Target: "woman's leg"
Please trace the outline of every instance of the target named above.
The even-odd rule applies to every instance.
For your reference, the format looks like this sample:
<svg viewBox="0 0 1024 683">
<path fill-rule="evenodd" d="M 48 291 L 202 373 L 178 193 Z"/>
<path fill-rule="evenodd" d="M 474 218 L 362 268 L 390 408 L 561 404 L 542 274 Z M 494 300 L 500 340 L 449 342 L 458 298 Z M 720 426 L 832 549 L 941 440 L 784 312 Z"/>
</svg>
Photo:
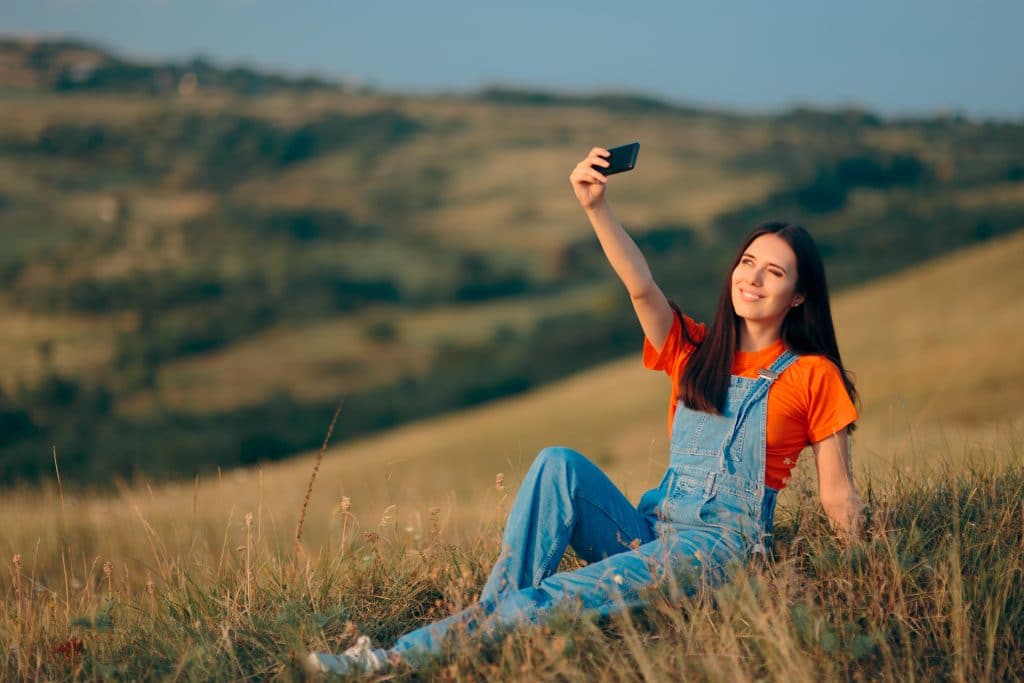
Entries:
<svg viewBox="0 0 1024 683">
<path fill-rule="evenodd" d="M 574 571 L 553 574 L 534 586 L 508 591 L 497 598 L 486 599 L 466 610 L 401 636 L 390 651 L 414 666 L 441 653 L 446 639 L 459 630 L 471 637 L 494 641 L 509 629 L 519 625 L 539 622 L 556 607 L 578 607 L 604 616 L 625 608 L 643 605 L 642 590 L 657 585 L 674 586 L 681 592 L 691 593 L 703 581 L 717 583 L 721 578 L 721 562 L 724 558 L 714 549 L 721 543 L 716 533 L 694 532 L 685 535 L 661 538 Z"/>
<path fill-rule="evenodd" d="M 505 592 L 536 586 L 555 572 L 568 545 L 585 561 L 595 562 L 653 540 L 655 536 L 650 524 L 597 466 L 577 451 L 566 448 L 546 448 L 538 454 L 517 493 L 506 524 L 501 553 L 481 593 L 481 601 L 496 600 Z"/>
</svg>

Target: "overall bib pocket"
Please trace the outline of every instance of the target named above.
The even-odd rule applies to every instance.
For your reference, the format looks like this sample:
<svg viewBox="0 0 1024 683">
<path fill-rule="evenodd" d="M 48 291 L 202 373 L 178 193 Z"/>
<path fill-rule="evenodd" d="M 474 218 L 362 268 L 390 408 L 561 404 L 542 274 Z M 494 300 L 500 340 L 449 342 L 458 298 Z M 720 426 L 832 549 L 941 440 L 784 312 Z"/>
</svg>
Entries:
<svg viewBox="0 0 1024 683">
<path fill-rule="evenodd" d="M 717 415 L 688 408 L 680 400 L 677 405 L 670 442 L 671 456 L 693 456 L 705 458 L 718 457 L 723 444 L 728 436 L 734 431 L 736 418 L 746 396 L 746 392 L 730 390 L 723 415 Z M 746 430 L 739 429 L 726 452 L 726 458 L 733 461 L 738 460 L 744 444 Z"/>
</svg>

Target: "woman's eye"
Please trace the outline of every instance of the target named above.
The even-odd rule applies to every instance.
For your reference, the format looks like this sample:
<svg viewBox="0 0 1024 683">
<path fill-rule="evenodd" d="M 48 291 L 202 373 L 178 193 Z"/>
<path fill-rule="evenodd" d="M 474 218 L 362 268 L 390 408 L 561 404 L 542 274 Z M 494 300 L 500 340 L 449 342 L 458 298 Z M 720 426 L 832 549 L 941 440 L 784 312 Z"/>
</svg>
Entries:
<svg viewBox="0 0 1024 683">
<path fill-rule="evenodd" d="M 778 277 L 782 277 L 782 273 L 777 271 L 768 271 L 773 275 L 774 275 Z"/>
</svg>

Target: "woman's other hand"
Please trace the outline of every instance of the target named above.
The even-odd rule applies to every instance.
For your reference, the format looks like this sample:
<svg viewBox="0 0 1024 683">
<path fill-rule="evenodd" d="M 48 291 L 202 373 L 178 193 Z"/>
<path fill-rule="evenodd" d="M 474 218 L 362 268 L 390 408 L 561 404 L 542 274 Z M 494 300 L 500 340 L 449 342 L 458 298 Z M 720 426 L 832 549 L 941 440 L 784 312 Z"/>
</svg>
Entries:
<svg viewBox="0 0 1024 683">
<path fill-rule="evenodd" d="M 595 147 L 589 152 L 588 156 L 577 164 L 570 174 L 569 179 L 577 198 L 584 209 L 591 209 L 604 200 L 605 186 L 609 178 L 597 170 L 593 166 L 608 167 L 609 163 L 606 158 L 610 153 L 603 148 Z"/>
<path fill-rule="evenodd" d="M 823 440 L 812 444 L 812 449 L 816 457 L 819 485 L 819 498 L 832 526 L 842 541 L 849 543 L 860 541 L 863 537 L 863 516 L 864 505 L 854 485 L 851 461 L 848 429 L 844 429 Z"/>
</svg>

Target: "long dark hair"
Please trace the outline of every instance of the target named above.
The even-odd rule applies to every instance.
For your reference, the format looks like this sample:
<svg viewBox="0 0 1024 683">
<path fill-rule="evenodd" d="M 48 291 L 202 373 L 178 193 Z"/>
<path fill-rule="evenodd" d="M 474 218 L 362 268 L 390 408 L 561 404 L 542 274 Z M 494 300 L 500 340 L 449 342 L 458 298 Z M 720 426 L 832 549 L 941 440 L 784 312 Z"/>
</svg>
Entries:
<svg viewBox="0 0 1024 683">
<path fill-rule="evenodd" d="M 816 244 L 808 232 L 799 225 L 781 221 L 761 223 L 745 238 L 727 273 L 714 318 L 704 339 L 698 343 L 691 339 L 684 323 L 683 328 L 685 338 L 696 347 L 680 376 L 678 396 L 688 408 L 716 414 L 722 414 L 728 390 L 733 362 L 738 343 L 741 318 L 736 314 L 732 301 L 732 274 L 749 245 L 763 234 L 774 234 L 783 239 L 793 250 L 797 259 L 797 292 L 805 298 L 803 304 L 789 309 L 782 323 L 781 334 L 784 343 L 797 354 L 813 354 L 825 356 L 838 367 L 851 401 L 857 403 L 857 394 L 853 380 L 842 364 L 834 329 L 823 262 Z"/>
</svg>

